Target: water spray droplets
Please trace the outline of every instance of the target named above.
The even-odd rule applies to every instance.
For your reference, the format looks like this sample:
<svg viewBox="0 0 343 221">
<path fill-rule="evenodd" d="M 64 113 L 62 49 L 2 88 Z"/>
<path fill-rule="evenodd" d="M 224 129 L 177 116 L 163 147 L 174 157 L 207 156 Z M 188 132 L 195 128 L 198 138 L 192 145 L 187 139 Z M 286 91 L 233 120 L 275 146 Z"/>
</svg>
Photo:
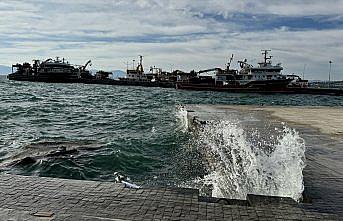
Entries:
<svg viewBox="0 0 343 221">
<path fill-rule="evenodd" d="M 223 197 L 241 199 L 245 199 L 248 193 L 256 194 L 273 195 L 291 197 L 296 200 L 300 200 L 303 189 L 303 182 L 302 171 L 305 166 L 305 146 L 304 141 L 297 132 L 283 125 L 283 129 L 272 128 L 265 131 L 257 129 L 251 131 L 236 123 L 228 121 L 223 121 L 219 122 L 210 122 L 201 128 L 196 135 L 193 142 L 202 154 L 204 159 L 207 163 L 210 172 L 202 179 L 196 179 L 194 182 L 198 184 L 208 185 L 212 185 L 212 195 L 216 197 Z"/>
<path fill-rule="evenodd" d="M 179 123 L 179 127 L 176 129 L 186 133 L 188 129 L 188 124 L 187 111 L 184 106 L 180 105 L 179 104 L 176 108 L 176 118 Z"/>
</svg>

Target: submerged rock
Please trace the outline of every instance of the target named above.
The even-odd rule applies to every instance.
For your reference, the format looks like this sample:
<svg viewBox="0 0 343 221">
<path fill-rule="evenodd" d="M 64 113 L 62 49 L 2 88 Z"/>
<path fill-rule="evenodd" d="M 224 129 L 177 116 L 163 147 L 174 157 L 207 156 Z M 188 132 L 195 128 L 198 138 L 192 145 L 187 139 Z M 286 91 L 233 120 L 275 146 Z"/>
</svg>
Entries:
<svg viewBox="0 0 343 221">
<path fill-rule="evenodd" d="M 11 156 L 7 158 L 2 162 L 0 163 L 0 167 L 19 166 L 30 165 L 35 163 L 41 159 L 54 158 L 67 157 L 71 157 L 74 155 L 78 154 L 83 151 L 89 151 L 99 149 L 103 146 L 98 143 L 91 141 L 44 141 L 30 144 L 26 146 L 19 150 L 20 152 Z"/>
<path fill-rule="evenodd" d="M 22 159 L 15 162 L 14 163 L 15 166 L 21 166 L 30 165 L 36 163 L 36 159 L 35 159 L 31 157 L 26 157 Z"/>
</svg>

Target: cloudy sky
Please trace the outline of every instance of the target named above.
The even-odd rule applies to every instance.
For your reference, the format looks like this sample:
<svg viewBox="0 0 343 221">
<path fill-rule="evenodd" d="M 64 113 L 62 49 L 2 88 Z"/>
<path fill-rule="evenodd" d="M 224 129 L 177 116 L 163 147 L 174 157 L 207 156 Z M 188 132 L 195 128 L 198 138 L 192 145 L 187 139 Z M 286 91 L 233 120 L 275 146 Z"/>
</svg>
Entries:
<svg viewBox="0 0 343 221">
<path fill-rule="evenodd" d="M 34 58 L 43 59 L 56 56 L 65 57 L 74 64 L 83 64 L 90 58 L 93 62 L 93 67 L 108 70 L 125 69 L 127 61 L 131 62 L 140 55 L 144 55 L 144 67 L 154 65 L 167 69 L 197 70 L 207 68 L 224 66 L 226 58 L 233 53 L 236 61 L 245 58 L 255 65 L 261 58 L 260 49 L 273 49 L 274 63 L 281 62 L 285 68 L 284 73 L 302 73 L 306 64 L 305 78 L 314 79 L 327 79 L 329 67 L 329 59 L 333 61 L 332 72 L 335 79 L 343 80 L 343 0 L 290 0 L 286 1 L 268 0 L 141 0 L 0 0 L 0 64 L 7 65 L 18 62 L 30 61 Z"/>
</svg>

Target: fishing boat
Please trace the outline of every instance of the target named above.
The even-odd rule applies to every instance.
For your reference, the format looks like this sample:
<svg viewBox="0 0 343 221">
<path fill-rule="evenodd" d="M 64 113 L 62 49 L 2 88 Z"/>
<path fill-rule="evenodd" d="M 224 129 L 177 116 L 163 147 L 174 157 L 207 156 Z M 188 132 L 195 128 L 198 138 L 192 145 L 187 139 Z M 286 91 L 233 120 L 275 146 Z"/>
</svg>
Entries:
<svg viewBox="0 0 343 221">
<path fill-rule="evenodd" d="M 233 58 L 233 54 L 231 57 L 227 65 L 226 69 L 215 68 L 199 71 L 198 76 L 185 82 L 177 82 L 177 88 L 182 89 L 193 89 L 216 90 L 237 90 L 241 89 L 252 90 L 272 90 L 274 91 L 283 90 L 295 79 L 281 73 L 283 69 L 280 63 L 273 65 L 271 60 L 272 56 L 268 55 L 271 50 L 263 50 L 264 60 L 259 63 L 257 67 L 253 67 L 253 65 L 249 64 L 246 59 L 242 61 L 238 61 L 241 69 L 238 71 L 230 68 Z M 214 72 L 216 73 L 213 77 L 205 76 L 200 75 L 207 72 Z"/>
<path fill-rule="evenodd" d="M 90 59 L 85 65 L 81 66 L 72 65 L 67 61 L 63 58 L 62 60 L 57 57 L 54 60 L 50 58 L 44 61 L 34 60 L 32 65 L 26 62 L 22 64 L 18 64 L 12 65 L 12 73 L 8 75 L 8 79 L 12 80 L 25 81 L 53 82 L 69 83 L 73 83 L 82 82 L 81 80 L 88 79 L 94 79 L 94 76 L 89 72 L 91 71 L 86 70 L 87 66 L 91 64 Z"/>
</svg>

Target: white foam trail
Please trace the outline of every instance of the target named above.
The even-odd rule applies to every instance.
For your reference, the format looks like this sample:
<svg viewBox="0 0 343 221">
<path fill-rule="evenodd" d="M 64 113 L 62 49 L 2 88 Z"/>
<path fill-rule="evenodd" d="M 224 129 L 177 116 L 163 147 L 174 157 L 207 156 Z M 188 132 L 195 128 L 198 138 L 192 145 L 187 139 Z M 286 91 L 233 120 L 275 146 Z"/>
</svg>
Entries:
<svg viewBox="0 0 343 221">
<path fill-rule="evenodd" d="M 266 137 L 257 130 L 252 133 L 248 133 L 236 124 L 227 121 L 221 122 L 213 122 L 204 126 L 196 138 L 195 143 L 208 162 L 210 173 L 202 179 L 198 179 L 193 182 L 197 183 L 201 183 L 205 185 L 211 184 L 213 187 L 212 195 L 215 197 L 223 197 L 239 199 L 245 199 L 248 193 L 257 194 L 290 197 L 298 201 L 301 199 L 302 193 L 304 188 L 302 171 L 305 166 L 305 146 L 304 141 L 296 131 L 284 126 L 283 130 L 279 131 L 279 135 Z"/>
<path fill-rule="evenodd" d="M 187 111 L 184 106 L 180 105 L 175 109 L 177 109 L 176 112 L 176 118 L 179 123 L 180 127 L 179 125 L 178 129 L 185 133 L 186 132 L 188 131 L 188 124 Z"/>
</svg>

